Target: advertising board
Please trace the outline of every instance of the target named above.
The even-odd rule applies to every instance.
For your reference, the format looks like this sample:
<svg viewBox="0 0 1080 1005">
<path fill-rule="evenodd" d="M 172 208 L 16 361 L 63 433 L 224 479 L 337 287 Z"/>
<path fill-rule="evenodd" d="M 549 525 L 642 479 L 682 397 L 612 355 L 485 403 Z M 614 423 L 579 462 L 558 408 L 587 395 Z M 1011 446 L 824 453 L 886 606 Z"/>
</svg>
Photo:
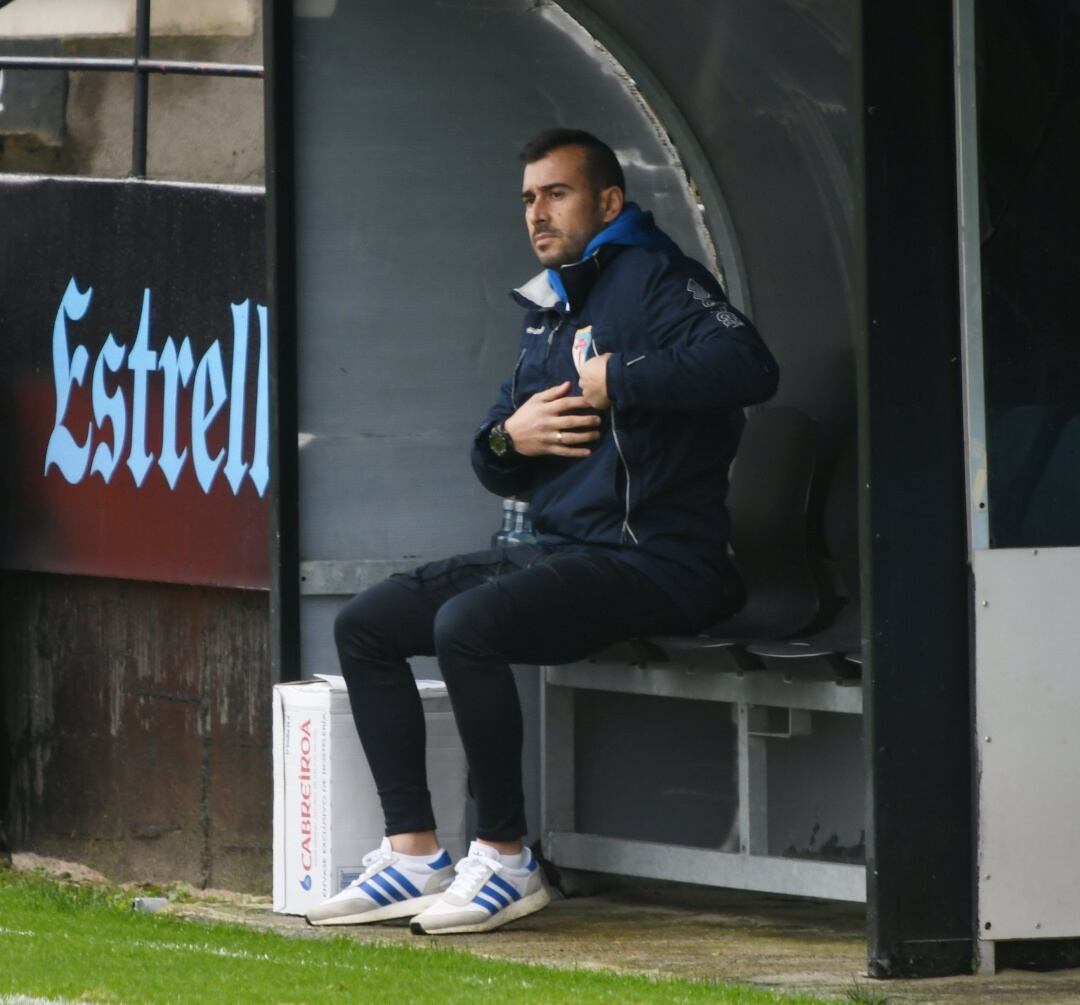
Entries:
<svg viewBox="0 0 1080 1005">
<path fill-rule="evenodd" d="M 265 304 L 264 200 L 262 190 L 137 182 L 9 176 L 0 181 L 0 454 L 5 486 L 0 501 L 0 567 L 186 583 L 265 588 L 268 582 L 267 548 L 269 457 L 268 313 Z"/>
</svg>

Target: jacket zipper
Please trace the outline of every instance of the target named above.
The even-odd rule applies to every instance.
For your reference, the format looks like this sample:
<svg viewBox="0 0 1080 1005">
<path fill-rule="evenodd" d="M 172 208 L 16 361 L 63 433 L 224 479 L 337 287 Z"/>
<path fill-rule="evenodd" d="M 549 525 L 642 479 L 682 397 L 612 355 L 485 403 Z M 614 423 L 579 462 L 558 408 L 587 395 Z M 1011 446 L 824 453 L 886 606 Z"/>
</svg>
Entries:
<svg viewBox="0 0 1080 1005">
<path fill-rule="evenodd" d="M 565 322 L 565 319 L 560 319 L 552 328 L 548 335 L 545 353 L 545 360 L 549 357 L 554 338 Z"/>
<path fill-rule="evenodd" d="M 516 398 L 516 391 L 517 381 L 522 363 L 525 355 L 527 351 L 527 347 L 523 347 L 513 370 L 511 385 L 511 403 L 515 409 L 519 407 Z M 548 335 L 546 343 L 545 358 L 549 355 L 554 336 L 559 329 L 563 325 L 563 320 L 559 320 L 552 328 Z"/>
<path fill-rule="evenodd" d="M 518 407 L 516 400 L 516 387 L 520 369 L 527 350 L 526 348 L 522 348 L 514 368 L 512 376 L 510 396 L 512 405 L 516 410 Z"/>
<path fill-rule="evenodd" d="M 619 437 L 616 422 L 617 411 L 613 403 L 610 408 L 612 435 L 625 475 L 625 504 L 624 517 L 620 534 L 620 543 L 625 543 L 628 537 L 636 546 L 639 542 L 630 525 L 631 506 L 631 471 L 624 454 Z M 594 338 L 591 344 L 594 357 L 601 354 Z"/>
<path fill-rule="evenodd" d="M 616 425 L 616 410 L 613 404 L 610 409 L 613 439 L 625 473 L 625 507 L 624 518 L 621 530 L 621 543 L 625 543 L 628 536 L 636 546 L 639 542 L 630 525 L 631 503 L 631 472 L 622 449 Z"/>
</svg>

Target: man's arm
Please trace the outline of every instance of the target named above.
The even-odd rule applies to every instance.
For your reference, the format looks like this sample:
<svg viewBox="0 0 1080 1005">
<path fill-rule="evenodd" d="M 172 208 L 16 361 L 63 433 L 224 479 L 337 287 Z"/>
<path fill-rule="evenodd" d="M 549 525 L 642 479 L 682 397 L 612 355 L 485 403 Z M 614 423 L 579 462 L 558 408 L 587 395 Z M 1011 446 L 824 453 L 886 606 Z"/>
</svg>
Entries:
<svg viewBox="0 0 1080 1005">
<path fill-rule="evenodd" d="M 471 453 L 472 466 L 481 484 L 491 492 L 504 497 L 519 495 L 528 488 L 532 477 L 532 467 L 526 458 L 515 451 L 511 451 L 501 457 L 494 456 L 489 445 L 489 435 L 492 427 L 511 416 L 515 410 L 511 398 L 512 381 L 508 379 L 501 386 L 495 403 L 489 410 L 474 436 Z"/>
<path fill-rule="evenodd" d="M 581 458 L 589 456 L 589 444 L 599 437 L 600 417 L 594 413 L 581 414 L 581 410 L 590 408 L 583 397 L 568 397 L 570 382 L 537 392 L 514 411 L 508 381 L 500 390 L 499 398 L 479 428 L 473 442 L 472 463 L 481 483 L 491 491 L 504 496 L 520 494 L 526 490 L 532 478 L 531 458 L 542 456 Z M 500 458 L 492 452 L 489 442 L 490 429 L 501 420 L 513 443 L 513 449 Z"/>
<path fill-rule="evenodd" d="M 716 282 L 675 259 L 664 264 L 651 275 L 643 288 L 643 311 L 652 344 L 643 350 L 612 353 L 606 357 L 604 373 L 607 397 L 619 408 L 644 408 L 652 410 L 685 411 L 742 407 L 766 400 L 776 392 L 779 374 L 776 362 L 749 320 L 727 302 Z M 585 394 L 596 402 L 583 383 Z"/>
</svg>

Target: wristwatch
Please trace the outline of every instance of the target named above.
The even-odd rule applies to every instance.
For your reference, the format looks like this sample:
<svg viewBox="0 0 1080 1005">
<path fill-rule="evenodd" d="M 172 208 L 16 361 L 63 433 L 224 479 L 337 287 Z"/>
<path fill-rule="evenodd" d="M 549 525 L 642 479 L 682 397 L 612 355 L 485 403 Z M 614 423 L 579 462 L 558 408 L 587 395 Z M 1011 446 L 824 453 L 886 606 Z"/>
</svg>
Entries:
<svg viewBox="0 0 1080 1005">
<path fill-rule="evenodd" d="M 499 421 L 491 427 L 488 433 L 488 445 L 493 455 L 500 458 L 512 452 L 514 448 L 512 438 L 506 429 L 503 421 Z"/>
</svg>

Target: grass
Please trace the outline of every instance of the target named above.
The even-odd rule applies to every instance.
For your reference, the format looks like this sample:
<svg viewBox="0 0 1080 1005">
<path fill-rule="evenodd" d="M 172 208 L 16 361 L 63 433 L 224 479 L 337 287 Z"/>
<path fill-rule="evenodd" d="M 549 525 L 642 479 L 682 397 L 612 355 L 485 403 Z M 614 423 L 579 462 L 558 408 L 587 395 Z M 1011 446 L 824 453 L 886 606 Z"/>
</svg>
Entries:
<svg viewBox="0 0 1080 1005">
<path fill-rule="evenodd" d="M 233 925 L 210 925 L 164 915 L 131 911 L 131 891 L 78 885 L 31 874 L 0 871 L 0 1003 L 11 997 L 31 996 L 89 1003 L 276 1003 L 282 1005 L 355 1002 L 379 1005 L 473 1005 L 477 1003 L 572 1003 L 756 1005 L 820 1005 L 820 1000 L 708 982 L 669 980 L 484 960 L 449 948 L 385 946 L 356 943 L 346 937 L 299 939 Z"/>
<path fill-rule="evenodd" d="M 851 1005 L 890 1005 L 892 998 L 867 989 L 855 982 L 854 987 L 847 992 L 846 1001 Z"/>
</svg>

